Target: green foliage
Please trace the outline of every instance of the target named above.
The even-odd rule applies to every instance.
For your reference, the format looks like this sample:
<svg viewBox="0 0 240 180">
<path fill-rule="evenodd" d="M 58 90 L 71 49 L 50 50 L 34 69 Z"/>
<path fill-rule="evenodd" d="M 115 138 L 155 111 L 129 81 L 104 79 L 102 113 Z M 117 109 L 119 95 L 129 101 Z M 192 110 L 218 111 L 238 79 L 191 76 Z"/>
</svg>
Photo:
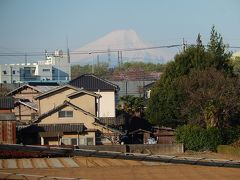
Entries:
<svg viewBox="0 0 240 180">
<path fill-rule="evenodd" d="M 116 67 L 112 69 L 109 68 L 109 64 L 107 63 L 102 62 L 95 65 L 94 66 L 94 74 L 97 76 L 105 78 L 109 78 L 110 77 L 114 74 L 118 72 L 123 71 L 130 69 L 140 69 L 145 71 L 143 72 L 153 72 L 151 71 L 159 72 L 163 72 L 165 68 L 165 65 L 163 64 L 158 64 L 139 62 L 129 62 L 125 63 L 120 67 Z M 90 64 L 82 66 L 80 65 L 72 65 L 71 68 L 71 73 L 72 79 L 73 79 L 83 74 L 91 74 L 92 72 L 92 65 L 88 65 Z"/>
<path fill-rule="evenodd" d="M 233 73 L 237 75 L 240 75 L 240 57 L 238 56 L 236 57 L 235 57 L 231 59 L 231 63 L 233 67 Z"/>
<path fill-rule="evenodd" d="M 188 125 L 183 125 L 185 126 L 178 127 L 176 131 L 176 138 L 177 142 L 182 143 L 183 143 L 186 149 L 188 150 L 201 151 L 208 150 L 212 151 L 216 151 L 217 146 L 222 143 L 222 138 L 219 129 L 215 128 L 211 128 L 205 129 L 198 126 Z"/>
<path fill-rule="evenodd" d="M 223 144 L 231 144 L 238 140 L 239 138 L 240 140 L 240 128 L 238 127 L 227 127 L 229 128 L 225 128 L 221 130 L 222 135 L 223 139 L 222 145 Z"/>
<path fill-rule="evenodd" d="M 182 106 L 180 107 L 182 115 L 188 119 L 188 121 L 200 125 L 204 127 L 217 127 L 222 128 L 230 123 L 229 119 L 230 119 L 232 113 L 239 112 L 240 106 L 239 102 L 240 102 L 239 92 L 240 84 L 238 77 L 233 77 L 227 76 L 224 72 L 217 70 L 214 68 L 209 68 L 204 70 L 196 70 L 190 73 L 189 76 L 182 76 L 177 83 L 178 87 L 182 88 L 185 94 L 186 99 Z"/>
<path fill-rule="evenodd" d="M 214 67 L 219 70 L 224 70 L 225 72 L 232 73 L 233 69 L 230 63 L 230 58 L 232 54 L 232 53 L 226 51 L 226 46 L 223 42 L 223 39 L 221 35 L 215 30 L 215 26 L 213 26 L 211 31 L 210 42 L 208 43 L 208 47 L 207 51 L 208 55 L 208 66 L 213 67 Z"/>
<path fill-rule="evenodd" d="M 123 70 L 123 69 L 127 70 L 126 69 L 136 68 L 140 69 L 139 68 L 147 72 L 151 71 L 162 72 L 164 71 L 165 65 L 163 64 L 155 64 L 151 63 L 137 62 L 127 62 L 125 63 L 120 67 L 115 68 L 116 71 Z"/>
<path fill-rule="evenodd" d="M 215 69 L 222 72 L 223 76 L 232 75 L 232 67 L 229 61 L 231 54 L 227 51 L 222 39 L 221 35 L 216 32 L 213 26 L 211 34 L 210 41 L 206 49 L 202 44 L 200 34 L 198 36 L 196 45 L 188 46 L 186 50 L 175 56 L 174 61 L 167 64 L 166 69 L 160 80 L 156 84 L 151 93 L 151 97 L 148 103 L 146 114 L 151 123 L 168 126 L 178 125 L 187 122 L 183 119 L 189 118 L 193 120 L 203 118 L 204 110 L 200 112 L 202 104 L 196 104 L 187 112 L 191 114 L 184 113 L 186 108 L 191 101 L 197 102 L 193 98 L 199 99 L 197 95 L 201 94 L 200 98 L 207 100 L 206 103 L 211 103 L 214 93 L 205 97 L 205 93 L 212 88 L 212 92 L 216 92 L 219 91 L 218 86 L 214 81 L 217 77 L 213 80 L 209 78 L 207 79 L 208 83 L 204 83 L 204 77 L 202 77 L 201 72 L 207 69 Z M 206 117 L 209 119 L 215 118 L 215 111 L 217 111 L 217 115 L 219 115 L 226 109 L 222 108 L 222 100 L 219 101 L 220 96 L 214 102 L 212 105 L 208 104 L 204 105 L 205 113 Z M 233 94 L 238 94 L 239 92 L 234 93 L 233 86 L 231 86 L 224 92 L 225 104 L 229 104 L 226 98 Z M 206 84 L 209 84 L 213 82 L 214 87 L 207 88 Z M 192 82 L 192 75 L 196 72 L 196 77 Z M 200 78 L 202 82 L 198 82 L 196 78 Z M 227 111 L 228 115 L 233 112 Z M 218 119 L 223 117 L 217 116 Z M 193 91 L 199 92 L 197 94 Z M 223 77 L 222 80 L 226 80 Z M 221 107 L 215 107 L 219 105 Z M 221 85 L 225 82 L 223 81 Z"/>
<path fill-rule="evenodd" d="M 122 102 L 123 104 L 123 108 L 125 111 L 126 112 L 130 114 L 134 114 L 136 112 L 142 112 L 144 107 L 144 99 L 140 97 L 136 97 L 132 95 L 128 95 L 120 97 L 121 104 Z"/>
</svg>

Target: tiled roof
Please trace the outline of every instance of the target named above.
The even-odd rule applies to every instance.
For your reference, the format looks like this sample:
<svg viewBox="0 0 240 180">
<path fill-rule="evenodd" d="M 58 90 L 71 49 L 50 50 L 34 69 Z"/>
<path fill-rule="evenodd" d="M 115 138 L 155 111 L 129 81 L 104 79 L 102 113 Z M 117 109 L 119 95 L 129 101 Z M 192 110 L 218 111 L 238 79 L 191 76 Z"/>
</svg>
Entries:
<svg viewBox="0 0 240 180">
<path fill-rule="evenodd" d="M 57 88 L 59 86 L 43 86 L 37 85 L 39 86 L 33 86 L 26 84 L 23 85 L 13 90 L 6 95 L 10 95 L 8 96 L 13 95 L 16 93 L 18 93 L 18 92 L 23 90 L 24 89 L 29 88 L 33 89 L 38 92 L 40 93 L 44 93 L 53 89 Z"/>
<path fill-rule="evenodd" d="M 38 126 L 43 128 L 42 131 L 45 132 L 83 132 L 84 128 L 84 127 L 83 123 L 69 124 L 70 123 L 66 124 L 68 123 L 64 124 L 39 124 Z"/>
<path fill-rule="evenodd" d="M 99 95 L 95 93 L 90 92 L 81 88 L 78 88 L 68 84 L 67 85 L 63 85 L 56 88 L 50 90 L 46 92 L 35 97 L 35 99 L 43 98 L 43 97 L 59 92 L 65 89 L 66 88 L 72 89 L 76 91 L 76 93 L 80 92 L 83 93 L 98 97 L 99 97 Z M 70 95 L 69 96 L 73 95 L 73 93 Z"/>
<path fill-rule="evenodd" d="M 91 74 L 84 74 L 86 75 L 82 75 L 70 81 L 69 84 L 76 87 L 81 88 L 83 88 L 90 91 L 107 90 L 111 90 L 118 91 L 119 89 L 119 87 L 118 86 L 114 84 L 109 81 L 99 78 Z"/>
<path fill-rule="evenodd" d="M 0 109 L 13 109 L 14 107 L 14 98 L 12 97 L 0 97 Z"/>
</svg>

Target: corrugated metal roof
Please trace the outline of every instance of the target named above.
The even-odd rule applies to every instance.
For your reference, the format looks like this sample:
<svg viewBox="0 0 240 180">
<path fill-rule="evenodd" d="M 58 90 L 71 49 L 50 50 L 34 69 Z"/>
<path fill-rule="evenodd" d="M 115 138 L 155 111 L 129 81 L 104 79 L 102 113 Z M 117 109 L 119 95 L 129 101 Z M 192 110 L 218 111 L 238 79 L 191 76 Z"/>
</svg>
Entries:
<svg viewBox="0 0 240 180">
<path fill-rule="evenodd" d="M 84 89 L 92 91 L 105 90 L 111 90 L 118 91 L 119 89 L 120 88 L 116 85 L 108 81 L 97 77 L 91 74 L 84 74 L 86 75 L 82 75 L 73 80 L 70 81 L 69 84 L 76 87 L 80 88 L 84 88 Z"/>
<path fill-rule="evenodd" d="M 63 136 L 63 132 L 39 132 L 39 136 L 42 137 L 56 137 Z"/>
<path fill-rule="evenodd" d="M 9 96 L 7 97 L 0 97 L 0 109 L 13 109 L 14 107 L 14 98 Z"/>
</svg>

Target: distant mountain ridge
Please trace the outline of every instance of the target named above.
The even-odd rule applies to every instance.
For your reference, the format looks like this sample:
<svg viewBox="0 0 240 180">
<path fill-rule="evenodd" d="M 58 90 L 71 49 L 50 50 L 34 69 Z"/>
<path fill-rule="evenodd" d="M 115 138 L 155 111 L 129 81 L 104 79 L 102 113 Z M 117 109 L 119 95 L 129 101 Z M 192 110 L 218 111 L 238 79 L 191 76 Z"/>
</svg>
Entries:
<svg viewBox="0 0 240 180">
<path fill-rule="evenodd" d="M 87 64 L 92 62 L 96 63 L 97 59 L 102 62 L 108 61 L 109 58 L 112 64 L 116 63 L 118 58 L 118 52 L 102 53 L 91 53 L 94 51 L 103 51 L 105 52 L 113 50 L 132 49 L 145 48 L 149 47 L 153 47 L 153 45 L 146 43 L 142 41 L 134 30 L 130 29 L 128 30 L 116 30 L 111 32 L 100 38 L 95 41 L 89 43 L 82 47 L 75 50 L 75 52 L 86 52 L 86 54 L 74 54 L 71 58 L 71 62 L 74 64 L 78 63 L 79 64 Z M 130 61 L 138 61 L 164 63 L 172 58 L 172 54 L 166 51 L 166 49 L 146 49 L 148 50 L 128 51 L 122 51 L 122 58 L 123 62 Z"/>
</svg>

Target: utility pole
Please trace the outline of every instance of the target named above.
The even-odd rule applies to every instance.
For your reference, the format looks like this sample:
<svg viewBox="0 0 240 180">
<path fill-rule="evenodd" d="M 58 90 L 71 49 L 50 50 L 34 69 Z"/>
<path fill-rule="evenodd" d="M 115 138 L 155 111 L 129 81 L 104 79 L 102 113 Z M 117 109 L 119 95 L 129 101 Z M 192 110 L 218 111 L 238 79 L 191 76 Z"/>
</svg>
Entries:
<svg viewBox="0 0 240 180">
<path fill-rule="evenodd" d="M 25 65 L 27 65 L 27 53 L 25 53 Z"/>
<path fill-rule="evenodd" d="M 13 80 L 12 67 L 11 65 L 10 68 L 10 81 L 12 85 Z"/>
<path fill-rule="evenodd" d="M 89 52 L 90 55 L 92 55 L 92 74 L 94 74 L 94 56 L 93 52 Z"/>
<path fill-rule="evenodd" d="M 97 55 L 97 65 L 99 69 L 100 66 L 99 55 Z"/>
<path fill-rule="evenodd" d="M 120 69 L 120 51 L 118 51 L 118 65 Z"/>
<path fill-rule="evenodd" d="M 108 61 L 110 67 L 111 60 L 110 49 L 108 49 Z"/>
<path fill-rule="evenodd" d="M 123 65 L 122 52 L 121 50 L 120 52 L 120 65 L 122 66 Z"/>
<path fill-rule="evenodd" d="M 183 49 L 184 53 L 186 49 L 186 44 L 184 38 L 183 39 Z"/>
</svg>

